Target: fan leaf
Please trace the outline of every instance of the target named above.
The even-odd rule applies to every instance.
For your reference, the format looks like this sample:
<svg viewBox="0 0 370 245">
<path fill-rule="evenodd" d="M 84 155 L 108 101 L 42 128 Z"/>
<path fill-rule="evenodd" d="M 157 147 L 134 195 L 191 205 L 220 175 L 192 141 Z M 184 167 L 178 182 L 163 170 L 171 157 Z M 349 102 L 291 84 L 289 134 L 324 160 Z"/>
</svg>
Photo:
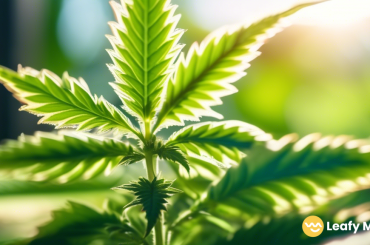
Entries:
<svg viewBox="0 0 370 245">
<path fill-rule="evenodd" d="M 123 115 L 119 110 L 102 97 L 92 96 L 87 85 L 83 79 L 78 80 L 69 76 L 66 72 L 62 79 L 53 73 L 47 70 L 37 71 L 29 67 L 23 68 L 20 66 L 17 73 L 9 69 L 0 66 L 0 80 L 10 92 L 11 91 L 16 99 L 25 104 L 21 109 L 42 117 L 39 123 L 45 123 L 54 125 L 58 128 L 71 127 L 81 130 L 88 130 L 94 128 L 98 128 L 102 131 L 113 129 L 117 129 L 122 132 L 131 132 L 138 135 L 138 131 L 134 128 L 128 118 Z"/>
<path fill-rule="evenodd" d="M 109 22 L 110 26 L 114 35 L 108 37 L 114 49 L 108 51 L 115 65 L 108 65 L 116 80 L 112 85 L 122 101 L 125 109 L 145 123 L 152 121 L 162 102 L 162 92 L 171 70 L 172 65 L 182 48 L 182 45 L 177 45 L 178 41 L 183 34 L 183 30 L 175 29 L 180 16 L 174 16 L 176 6 L 170 5 L 170 1 L 164 0 L 138 0 L 132 1 L 126 0 L 122 0 L 121 5 L 111 0 L 111 5 L 116 16 L 117 22 Z"/>
<path fill-rule="evenodd" d="M 370 207 L 369 190 L 363 190 L 348 195 L 342 198 L 335 200 L 333 200 L 313 212 L 302 214 L 289 214 L 280 218 L 268 219 L 264 219 L 251 226 L 251 225 L 241 228 L 233 235 L 231 239 L 221 239 L 214 244 L 221 245 L 243 244 L 243 241 L 252 240 L 257 244 L 273 244 L 277 245 L 294 244 L 308 245 L 313 244 L 326 244 L 330 238 L 341 236 L 344 234 L 353 234 L 353 229 L 345 231 L 337 231 L 334 233 L 325 229 L 322 231 L 324 232 L 317 237 L 309 237 L 302 233 L 302 223 L 305 218 L 311 215 L 314 215 L 320 217 L 324 223 L 330 222 L 330 224 L 337 223 L 347 223 L 351 221 L 355 223 L 365 222 L 369 224 L 370 221 L 369 216 L 362 215 L 370 211 Z"/>
<path fill-rule="evenodd" d="M 358 163 L 368 163 L 370 159 L 370 140 L 354 139 L 352 137 L 344 135 L 336 136 L 323 136 L 317 132 L 306 136 L 300 139 L 296 134 L 291 134 L 284 136 L 278 140 L 269 140 L 265 144 L 255 145 L 244 152 L 248 155 L 249 184 L 252 185 L 271 180 L 323 170 L 328 170 L 334 167 L 343 167 Z"/>
<path fill-rule="evenodd" d="M 314 2 L 297 6 L 289 10 L 263 19 L 252 24 L 225 27 L 212 33 L 199 45 L 195 43 L 192 45 L 186 57 L 181 55 L 177 64 L 177 68 L 176 72 L 169 82 L 166 93 L 166 99 L 154 128 L 157 129 L 174 125 L 184 125 L 184 120 L 199 121 L 200 116 L 210 116 L 221 119 L 223 116 L 215 112 L 209 107 L 222 104 L 220 98 L 236 92 L 238 90 L 230 83 L 234 83 L 246 74 L 244 71 L 250 66 L 247 64 L 259 55 L 258 49 L 264 42 L 282 29 L 283 25 L 279 24 L 281 19 L 288 16 L 305 7 L 312 5 Z"/>
<path fill-rule="evenodd" d="M 188 161 L 186 157 L 179 147 L 175 146 L 169 146 L 163 145 L 155 152 L 157 153 L 159 158 L 167 161 L 171 161 L 175 163 L 179 164 L 185 168 L 188 173 L 190 172 L 190 169 Z"/>
<path fill-rule="evenodd" d="M 143 153 L 135 151 L 130 154 L 126 155 L 122 160 L 122 164 L 125 165 L 129 165 L 135 163 L 144 159 L 145 158 L 145 154 L 144 156 Z"/>
<path fill-rule="evenodd" d="M 346 136 L 332 137 L 324 137 L 314 134 L 303 138 L 295 143 L 289 143 L 286 137 L 279 141 L 269 141 L 266 148 L 244 159 L 240 165 L 229 169 L 220 181 L 214 184 L 209 190 L 205 203 L 218 203 L 241 210 L 250 215 L 263 215 L 270 216 L 295 211 L 311 210 L 334 198 L 338 198 L 344 195 L 370 186 L 370 165 L 369 160 L 370 142 L 366 140 L 352 140 Z"/>
<path fill-rule="evenodd" d="M 219 162 L 213 158 L 193 156 L 194 157 L 186 156 L 189 165 L 190 171 L 188 171 L 172 161 L 167 161 L 169 166 L 177 176 L 176 181 L 174 184 L 176 188 L 180 189 L 188 196 L 195 200 L 201 197 L 205 191 L 209 188 L 210 184 L 215 180 L 221 178 L 225 171 L 225 166 L 223 163 Z"/>
<path fill-rule="evenodd" d="M 145 236 L 148 236 L 152 229 L 156 223 L 159 217 L 161 212 L 167 210 L 165 205 L 168 203 L 166 199 L 177 193 L 181 193 L 181 191 L 172 187 L 172 181 L 166 181 L 163 179 L 158 180 L 155 177 L 152 182 L 144 178 L 139 178 L 139 181 L 132 182 L 115 188 L 116 189 L 124 189 L 133 192 L 136 198 L 135 200 L 125 206 L 124 209 L 134 206 L 138 205 L 142 205 L 143 209 L 146 213 L 146 218 L 148 222 Z"/>
<path fill-rule="evenodd" d="M 73 202 L 68 202 L 68 207 L 58 210 L 52 212 L 52 220 L 40 227 L 37 235 L 32 238 L 14 244 L 20 245 L 27 244 L 35 245 L 52 244 L 65 244 L 72 245 L 89 244 L 97 241 L 101 244 L 106 245 L 113 245 L 124 239 L 125 243 L 133 245 L 147 244 L 131 225 L 127 219 L 121 219 L 118 212 L 109 208 L 104 211 L 98 211 L 85 205 Z"/>
<path fill-rule="evenodd" d="M 191 169 L 194 170 L 193 176 L 200 176 L 205 179 L 208 180 L 212 180 L 212 181 L 221 177 L 224 172 L 227 168 L 225 168 L 224 164 L 218 161 L 213 158 L 203 157 L 198 157 L 194 156 L 196 157 L 188 157 L 188 159 Z M 189 176 L 185 176 L 180 174 L 180 176 L 184 178 L 189 178 Z M 190 178 L 192 177 L 191 175 Z"/>
<path fill-rule="evenodd" d="M 222 163 L 226 166 L 240 162 L 244 155 L 240 150 L 246 149 L 250 147 L 255 143 L 261 141 L 269 140 L 272 137 L 258 128 L 252 125 L 238 121 L 224 121 L 222 122 L 208 122 L 195 124 L 185 127 L 179 131 L 174 133 L 169 139 L 167 143 L 169 146 L 174 145 L 178 146 L 182 151 L 188 155 L 195 155 L 213 158 Z"/>
<path fill-rule="evenodd" d="M 10 174 L 12 178 L 39 181 L 52 180 L 63 183 L 71 181 L 81 177 L 85 179 L 90 179 L 102 173 L 109 174 L 113 168 L 119 164 L 125 155 L 131 154 L 135 151 L 131 146 L 120 141 L 106 138 L 101 138 L 90 134 L 61 131 L 58 134 L 38 132 L 33 136 L 20 136 L 18 141 L 12 140 L 0 146 L 0 171 Z"/>
</svg>

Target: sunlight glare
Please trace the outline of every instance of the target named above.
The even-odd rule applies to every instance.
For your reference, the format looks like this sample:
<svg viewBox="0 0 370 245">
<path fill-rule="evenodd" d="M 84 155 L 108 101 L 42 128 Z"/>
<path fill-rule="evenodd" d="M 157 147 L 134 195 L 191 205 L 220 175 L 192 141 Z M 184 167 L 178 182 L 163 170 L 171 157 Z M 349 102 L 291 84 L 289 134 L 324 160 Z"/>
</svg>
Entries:
<svg viewBox="0 0 370 245">
<path fill-rule="evenodd" d="M 315 25 L 335 27 L 339 27 L 348 26 L 357 22 L 365 19 L 370 17 L 370 0 L 332 0 L 303 10 L 294 16 L 294 23 L 308 25 Z"/>
<path fill-rule="evenodd" d="M 309 2 L 306 0 L 280 0 L 282 1 L 270 0 L 249 1 L 241 0 L 204 0 L 200 1 L 194 0 L 189 0 L 185 2 L 178 0 L 174 0 L 175 3 L 184 5 L 191 14 L 194 23 L 207 30 L 213 30 L 225 25 L 243 22 L 252 22 L 257 20 L 266 15 L 271 15 L 298 4 Z M 302 10 L 290 18 L 294 24 L 337 27 L 347 26 L 370 17 L 370 0 L 330 0 L 330 1 L 318 4 Z"/>
</svg>

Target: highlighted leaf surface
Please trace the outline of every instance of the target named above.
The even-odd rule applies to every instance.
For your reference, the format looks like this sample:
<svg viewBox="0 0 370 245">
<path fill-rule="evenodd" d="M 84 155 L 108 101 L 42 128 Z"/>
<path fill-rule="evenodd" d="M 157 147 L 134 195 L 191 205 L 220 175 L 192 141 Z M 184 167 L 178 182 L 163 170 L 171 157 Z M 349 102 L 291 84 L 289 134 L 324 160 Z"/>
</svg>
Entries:
<svg viewBox="0 0 370 245">
<path fill-rule="evenodd" d="M 90 134 L 67 132 L 60 131 L 58 135 L 51 133 L 39 132 L 32 136 L 20 136 L 18 141 L 12 140 L 0 146 L 0 171 L 7 172 L 11 174 L 13 178 L 35 180 L 35 181 L 54 180 L 64 183 L 81 177 L 88 179 L 92 178 L 102 173 L 109 174 L 113 168 L 119 164 L 125 155 L 132 154 L 134 150 L 131 146 L 120 141 L 106 138 L 104 139 Z"/>
<path fill-rule="evenodd" d="M 79 130 L 88 130 L 94 128 L 98 128 L 102 131 L 116 129 L 122 132 L 132 132 L 136 134 L 138 133 L 127 118 L 115 107 L 102 97 L 92 96 L 87 85 L 83 79 L 76 80 L 75 78 L 69 77 L 66 72 L 62 79 L 50 71 L 44 70 L 40 72 L 28 67 L 25 68 L 19 67 L 18 73 L 6 68 L 0 66 L 0 80 L 8 90 L 12 92 L 15 98 L 26 105 L 21 109 L 43 117 L 40 122 L 54 125 L 58 128 L 69 127 L 75 127 Z"/>
<path fill-rule="evenodd" d="M 118 23 L 112 22 L 110 24 L 114 36 L 107 36 L 115 50 L 108 51 L 115 65 L 108 65 L 117 82 L 112 85 L 124 104 L 126 109 L 141 120 L 143 122 L 150 122 L 154 117 L 159 108 L 162 100 L 162 92 L 169 75 L 171 66 L 183 46 L 176 44 L 184 31 L 175 29 L 180 16 L 173 16 L 176 6 L 170 5 L 170 1 L 164 0 L 139 0 L 135 1 L 121 0 L 122 5 L 112 1 L 111 4 L 115 13 Z"/>
<path fill-rule="evenodd" d="M 302 229 L 302 222 L 307 216 L 314 215 L 320 217 L 325 223 L 330 221 L 330 224 L 338 223 L 338 224 L 351 222 L 355 224 L 365 222 L 369 225 L 370 217 L 362 214 L 370 212 L 370 205 L 369 190 L 362 190 L 348 195 L 342 198 L 335 200 L 333 200 L 314 211 L 302 214 L 289 214 L 283 217 L 270 219 L 261 220 L 251 227 L 244 227 L 240 229 L 231 236 L 226 239 L 220 239 L 215 245 L 226 245 L 243 244 L 244 241 L 248 240 L 252 240 L 259 244 L 273 244 L 277 245 L 294 244 L 308 245 L 315 244 L 325 244 L 331 240 L 332 243 L 334 237 L 341 237 L 337 240 L 342 240 L 345 234 L 349 235 L 357 236 L 361 229 L 354 235 L 354 229 L 340 230 L 333 232 L 325 228 L 320 236 L 312 238 L 305 235 Z"/>
<path fill-rule="evenodd" d="M 246 149 L 250 147 L 255 143 L 261 141 L 269 140 L 272 137 L 258 128 L 252 125 L 238 121 L 223 121 L 221 122 L 208 122 L 190 125 L 173 134 L 168 140 L 167 145 L 175 145 L 188 154 L 193 154 L 213 158 L 227 166 L 230 163 L 239 163 L 244 155 L 240 150 Z"/>
<path fill-rule="evenodd" d="M 291 136 L 287 136 L 278 141 L 267 141 L 267 147 L 261 149 L 248 157 L 244 158 L 240 165 L 229 169 L 221 180 L 213 185 L 209 190 L 206 201 L 220 203 L 227 206 L 236 208 L 252 216 L 257 214 L 269 216 L 277 214 L 283 214 L 294 211 L 310 210 L 321 205 L 331 199 L 340 197 L 348 193 L 354 192 L 360 189 L 369 188 L 370 184 L 370 164 L 369 160 L 370 148 L 370 142 L 366 140 L 352 140 L 347 136 L 331 137 L 322 137 L 314 133 L 298 141 Z"/>
<path fill-rule="evenodd" d="M 20 245 L 29 244 L 35 245 L 54 244 L 62 244 L 75 245 L 99 243 L 105 245 L 110 245 L 117 244 L 121 241 L 130 242 L 127 244 L 139 244 L 150 245 L 142 237 L 132 226 L 128 219 L 121 219 L 119 211 L 108 207 L 107 210 L 99 211 L 85 205 L 73 202 L 68 202 L 68 206 L 52 212 L 52 220 L 40 227 L 37 235 L 29 239 L 14 244 Z"/>
<path fill-rule="evenodd" d="M 159 114 L 155 128 L 162 127 L 167 127 L 173 125 L 184 125 L 185 120 L 198 121 L 201 116 L 210 116 L 218 118 L 223 118 L 209 107 L 222 104 L 220 98 L 236 92 L 236 88 L 230 84 L 235 82 L 245 75 L 244 70 L 250 67 L 248 63 L 259 55 L 258 48 L 269 38 L 281 30 L 283 26 L 279 24 L 281 19 L 290 15 L 301 9 L 315 3 L 309 3 L 296 6 L 289 10 L 263 19 L 255 23 L 248 25 L 242 25 L 231 27 L 225 27 L 210 34 L 200 45 L 194 43 L 186 57 L 181 55 L 177 65 L 177 70 L 173 78 L 169 81 L 164 105 Z"/>
</svg>

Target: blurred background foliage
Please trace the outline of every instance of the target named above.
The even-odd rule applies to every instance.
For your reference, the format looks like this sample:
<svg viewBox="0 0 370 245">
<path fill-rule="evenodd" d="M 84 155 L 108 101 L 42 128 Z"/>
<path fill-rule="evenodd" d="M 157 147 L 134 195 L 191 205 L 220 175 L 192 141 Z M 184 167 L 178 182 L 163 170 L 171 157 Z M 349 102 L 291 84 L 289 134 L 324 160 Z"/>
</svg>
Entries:
<svg viewBox="0 0 370 245">
<path fill-rule="evenodd" d="M 223 105 L 215 109 L 229 119 L 241 120 L 255 125 L 277 137 L 293 132 L 297 133 L 301 136 L 314 132 L 320 132 L 324 134 L 347 134 L 366 139 L 370 134 L 370 2 L 366 0 L 334 0 L 296 14 L 291 21 L 295 24 L 272 39 L 261 49 L 262 55 L 252 63 L 247 76 L 235 84 L 240 93 L 225 98 Z M 111 33 L 106 23 L 114 18 L 107 0 L 31 0 L 1 0 L 0 5 L 0 64 L 15 69 L 20 64 L 38 69 L 47 68 L 60 75 L 66 70 L 73 76 L 81 76 L 87 81 L 93 93 L 101 94 L 118 106 L 120 101 L 108 84 L 113 78 L 104 64 L 111 62 L 105 49 L 110 48 L 109 42 L 103 35 Z M 21 236 L 26 237 L 36 233 L 35 226 L 50 219 L 49 211 L 63 206 L 67 199 L 91 203 L 100 206 L 105 197 L 115 195 L 109 188 L 136 178 L 142 174 L 140 164 L 125 169 L 121 168 L 110 179 L 102 178 L 97 181 L 56 186 L 40 183 L 28 183 L 6 180 L 0 180 L 0 241 Z M 181 41 L 186 44 L 185 52 L 195 40 L 200 42 L 209 32 L 224 24 L 252 20 L 261 16 L 279 11 L 302 1 L 292 0 L 277 1 L 269 0 L 247 1 L 241 0 L 173 0 L 179 7 L 177 12 L 183 14 L 179 27 L 188 30 Z M 31 134 L 37 130 L 51 131 L 52 127 L 45 125 L 36 125 L 38 119 L 34 116 L 18 110 L 20 104 L 1 86 L 0 91 L 0 139 L 15 138 L 22 133 Z M 163 135 L 169 135 L 169 131 L 164 131 Z"/>
</svg>

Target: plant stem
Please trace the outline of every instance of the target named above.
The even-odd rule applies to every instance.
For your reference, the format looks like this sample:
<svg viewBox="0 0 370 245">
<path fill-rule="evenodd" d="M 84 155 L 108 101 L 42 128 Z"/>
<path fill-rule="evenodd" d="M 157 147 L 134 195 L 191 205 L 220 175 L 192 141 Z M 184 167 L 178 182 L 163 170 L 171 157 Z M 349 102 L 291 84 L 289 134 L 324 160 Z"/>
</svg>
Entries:
<svg viewBox="0 0 370 245">
<path fill-rule="evenodd" d="M 158 158 L 155 154 L 155 156 L 150 152 L 146 152 L 145 155 L 147 173 L 149 181 L 153 181 L 153 179 L 157 176 L 158 172 L 157 158 Z M 163 221 L 163 213 L 161 213 L 158 219 L 154 228 L 155 244 L 156 245 L 165 245 L 164 240 L 164 231 L 163 226 L 164 228 Z"/>
<path fill-rule="evenodd" d="M 164 240 L 164 223 L 163 225 L 164 217 L 163 213 L 162 211 L 158 219 L 154 229 L 155 229 L 155 244 L 158 245 L 165 245 Z"/>
<path fill-rule="evenodd" d="M 145 124 L 144 128 L 144 132 L 145 136 L 144 136 L 146 141 L 149 141 L 151 136 L 150 122 L 146 122 L 143 124 Z"/>
<path fill-rule="evenodd" d="M 156 175 L 156 167 L 157 169 L 156 163 L 156 159 L 152 159 L 155 158 L 152 153 L 148 152 L 146 152 L 145 155 L 146 164 L 147 174 L 149 181 L 153 181 Z"/>
</svg>

